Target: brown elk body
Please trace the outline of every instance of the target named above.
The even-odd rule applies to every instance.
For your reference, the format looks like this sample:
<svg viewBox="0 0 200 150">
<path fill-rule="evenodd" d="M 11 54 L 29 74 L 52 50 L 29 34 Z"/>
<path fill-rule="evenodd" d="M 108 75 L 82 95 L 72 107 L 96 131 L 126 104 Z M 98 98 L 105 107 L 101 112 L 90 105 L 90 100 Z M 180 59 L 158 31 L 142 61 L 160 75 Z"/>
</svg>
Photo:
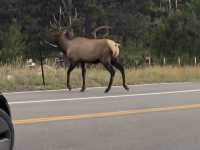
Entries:
<svg viewBox="0 0 200 150">
<path fill-rule="evenodd" d="M 67 3 L 63 0 L 62 0 L 60 5 L 59 14 L 53 15 L 53 23 L 51 19 L 50 23 L 50 27 L 59 31 L 57 32 L 52 32 L 52 40 L 57 43 L 64 53 L 69 65 L 68 67 L 67 76 L 67 87 L 70 91 L 71 90 L 70 81 L 70 75 L 73 69 L 79 64 L 81 65 L 83 82 L 81 91 L 85 91 L 85 76 L 86 72 L 85 63 L 100 63 L 104 65 L 104 66 L 109 72 L 111 76 L 110 79 L 109 84 L 105 92 L 108 92 L 111 88 L 115 73 L 113 66 L 119 70 L 121 72 L 123 81 L 123 85 L 126 90 L 128 90 L 129 89 L 125 81 L 125 73 L 123 65 L 122 65 L 118 62 L 117 58 L 119 54 L 119 44 L 111 40 L 107 39 L 90 39 L 83 37 L 79 37 L 73 38 L 72 32 L 68 32 L 69 30 L 73 30 L 73 23 L 78 20 L 78 15 L 76 7 L 73 14 L 72 9 L 67 9 Z M 108 34 L 108 30 L 112 27 L 105 25 L 97 28 L 96 28 L 93 33 L 96 38 L 96 34 L 99 30 L 106 29 Z M 53 44 L 46 41 L 51 45 L 53 45 Z"/>
<path fill-rule="evenodd" d="M 72 38 L 71 33 L 66 31 L 64 32 L 64 31 L 59 33 L 59 32 L 53 35 L 54 39 L 62 49 L 64 52 L 67 59 L 69 63 L 69 67 L 67 73 L 67 87 L 70 91 L 71 90 L 70 81 L 70 74 L 72 70 L 77 66 L 75 65 L 81 64 L 83 81 L 81 92 L 85 90 L 85 76 L 86 72 L 85 63 L 102 63 L 106 69 L 110 72 L 111 77 L 110 78 L 109 84 L 105 92 L 109 91 L 112 85 L 113 80 L 115 73 L 113 66 L 120 70 L 121 74 L 122 74 L 123 84 L 124 88 L 127 90 L 129 89 L 125 82 L 125 73 L 124 68 L 117 60 L 117 58 L 119 54 L 119 44 L 111 40 L 107 39 L 90 39 L 82 37 L 80 37 Z"/>
</svg>

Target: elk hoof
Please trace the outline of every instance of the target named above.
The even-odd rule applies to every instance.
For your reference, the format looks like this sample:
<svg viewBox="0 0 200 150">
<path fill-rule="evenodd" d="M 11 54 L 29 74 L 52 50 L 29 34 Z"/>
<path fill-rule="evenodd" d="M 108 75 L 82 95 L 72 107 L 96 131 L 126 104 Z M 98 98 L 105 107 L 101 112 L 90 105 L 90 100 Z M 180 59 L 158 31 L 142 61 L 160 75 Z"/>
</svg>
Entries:
<svg viewBox="0 0 200 150">
<path fill-rule="evenodd" d="M 126 85 L 124 85 L 125 90 L 129 91 L 129 87 Z"/>
<path fill-rule="evenodd" d="M 104 93 L 108 93 L 110 90 L 108 87 L 104 92 Z"/>
<path fill-rule="evenodd" d="M 70 92 L 72 88 L 69 86 L 67 87 Z"/>
<path fill-rule="evenodd" d="M 86 91 L 85 90 L 85 88 L 83 88 L 79 91 L 82 92 Z"/>
</svg>

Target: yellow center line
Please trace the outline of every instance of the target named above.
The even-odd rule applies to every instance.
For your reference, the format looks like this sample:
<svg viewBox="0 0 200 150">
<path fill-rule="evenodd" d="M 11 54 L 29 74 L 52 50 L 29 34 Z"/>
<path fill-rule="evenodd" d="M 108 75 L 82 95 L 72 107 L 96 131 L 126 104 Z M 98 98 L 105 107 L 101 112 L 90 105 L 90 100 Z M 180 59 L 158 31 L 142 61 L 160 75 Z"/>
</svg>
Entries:
<svg viewBox="0 0 200 150">
<path fill-rule="evenodd" d="M 95 113 L 87 114 L 70 115 L 62 116 L 54 116 L 43 118 L 36 118 L 20 120 L 15 120 L 13 121 L 15 125 L 28 125 L 40 123 L 50 122 L 59 121 L 76 120 L 86 119 L 99 118 L 106 117 L 121 116 L 138 114 L 156 112 L 162 112 L 179 110 L 196 109 L 200 109 L 200 104 L 192 104 L 190 105 L 182 105 L 165 107 L 143 108 L 145 109 L 131 109 L 126 111 L 110 112 Z"/>
</svg>

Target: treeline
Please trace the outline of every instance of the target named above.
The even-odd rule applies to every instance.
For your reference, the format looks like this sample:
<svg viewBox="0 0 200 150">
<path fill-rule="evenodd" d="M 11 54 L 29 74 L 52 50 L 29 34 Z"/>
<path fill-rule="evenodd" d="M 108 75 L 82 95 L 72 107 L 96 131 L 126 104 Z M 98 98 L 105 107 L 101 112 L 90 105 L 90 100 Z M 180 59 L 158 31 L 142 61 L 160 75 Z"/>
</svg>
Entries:
<svg viewBox="0 0 200 150">
<path fill-rule="evenodd" d="M 30 58 L 39 59 L 40 49 L 47 58 L 50 55 L 57 50 L 44 44 L 43 41 L 47 38 L 50 28 L 49 23 L 53 19 L 53 15 L 58 16 L 60 7 L 64 7 L 62 2 L 65 2 L 65 6 L 68 11 L 69 15 L 74 15 L 75 9 L 77 12 L 77 18 L 73 25 L 75 36 L 80 36 L 93 37 L 92 33 L 97 27 L 105 25 L 110 26 L 108 37 L 118 41 L 122 44 L 121 57 L 125 64 L 132 65 L 141 62 L 145 56 L 151 56 L 153 59 L 158 61 L 164 57 L 168 58 L 168 60 L 172 58 L 183 57 L 187 59 L 200 56 L 200 0 L 47 0 L 0 0 L 0 60 L 2 63 L 16 61 L 16 58 Z M 101 31 L 97 37 L 101 37 L 105 31 Z"/>
</svg>

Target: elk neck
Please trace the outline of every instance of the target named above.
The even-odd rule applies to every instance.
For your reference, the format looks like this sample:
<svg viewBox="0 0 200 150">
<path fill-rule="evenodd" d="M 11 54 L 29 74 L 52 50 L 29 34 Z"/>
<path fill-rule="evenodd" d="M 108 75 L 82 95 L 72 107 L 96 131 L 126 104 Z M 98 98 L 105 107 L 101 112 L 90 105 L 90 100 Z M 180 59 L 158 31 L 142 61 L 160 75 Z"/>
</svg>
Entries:
<svg viewBox="0 0 200 150">
<path fill-rule="evenodd" d="M 61 34 L 58 41 L 59 46 L 64 50 L 67 50 L 71 41 L 71 40 L 66 37 L 64 33 L 61 33 Z"/>
</svg>

